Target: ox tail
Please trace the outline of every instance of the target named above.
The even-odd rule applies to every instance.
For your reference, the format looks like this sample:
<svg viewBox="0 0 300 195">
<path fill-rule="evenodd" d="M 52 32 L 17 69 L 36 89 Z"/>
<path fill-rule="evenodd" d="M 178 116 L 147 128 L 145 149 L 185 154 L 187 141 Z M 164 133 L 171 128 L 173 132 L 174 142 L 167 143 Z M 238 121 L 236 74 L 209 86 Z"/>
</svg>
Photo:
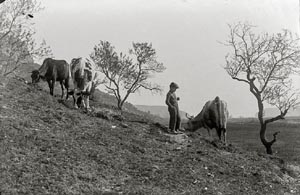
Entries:
<svg viewBox="0 0 300 195">
<path fill-rule="evenodd" d="M 225 128 L 224 127 L 224 117 L 222 113 L 223 113 L 224 107 L 224 106 L 221 101 L 219 97 L 217 96 L 214 101 L 215 101 L 215 102 L 217 109 L 217 124 L 219 129 Z"/>
<path fill-rule="evenodd" d="M 68 64 L 68 82 L 70 87 L 70 83 L 74 88 L 73 83 L 73 79 L 71 71 L 71 64 L 66 63 Z"/>
<path fill-rule="evenodd" d="M 71 71 L 71 66 L 70 64 L 66 62 L 68 74 L 67 79 L 65 82 L 65 86 L 67 90 L 67 94 L 66 99 L 68 99 L 69 95 L 70 91 L 71 93 L 70 87 L 73 86 L 73 83 Z"/>
<path fill-rule="evenodd" d="M 71 69 L 71 64 L 68 64 L 68 76 L 70 80 L 72 78 Z"/>
</svg>

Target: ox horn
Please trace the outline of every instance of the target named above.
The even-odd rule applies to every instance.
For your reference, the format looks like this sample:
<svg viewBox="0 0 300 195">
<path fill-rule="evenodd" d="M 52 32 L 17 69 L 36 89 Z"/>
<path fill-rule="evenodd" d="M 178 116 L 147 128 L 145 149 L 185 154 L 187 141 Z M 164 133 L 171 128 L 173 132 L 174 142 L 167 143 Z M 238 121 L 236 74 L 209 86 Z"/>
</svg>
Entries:
<svg viewBox="0 0 300 195">
<path fill-rule="evenodd" d="M 187 119 L 191 120 L 195 117 L 188 115 L 190 114 L 186 113 L 186 118 L 189 118 Z"/>
</svg>

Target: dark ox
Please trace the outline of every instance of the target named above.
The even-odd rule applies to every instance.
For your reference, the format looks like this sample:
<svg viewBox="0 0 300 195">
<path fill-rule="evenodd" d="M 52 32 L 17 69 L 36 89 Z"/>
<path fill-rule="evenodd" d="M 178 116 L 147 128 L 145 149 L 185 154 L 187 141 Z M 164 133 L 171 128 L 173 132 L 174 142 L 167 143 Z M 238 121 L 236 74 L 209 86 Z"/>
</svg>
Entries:
<svg viewBox="0 0 300 195">
<path fill-rule="evenodd" d="M 57 60 L 50 58 L 46 58 L 43 62 L 42 66 L 37 70 L 32 71 L 31 77 L 32 79 L 32 83 L 37 83 L 41 79 L 46 80 L 48 84 L 50 91 L 50 93 L 53 97 L 53 92 L 56 80 L 57 81 L 59 81 L 61 86 L 62 92 L 61 98 L 63 98 L 64 94 L 64 86 L 66 89 L 68 93 L 69 85 L 69 81 L 71 74 L 70 76 L 69 64 L 64 60 Z M 68 94 L 67 97 L 68 99 Z"/>
<path fill-rule="evenodd" d="M 95 78 L 95 74 L 96 72 L 95 68 L 95 64 L 93 63 L 89 60 L 85 58 L 79 57 L 81 58 L 76 58 L 72 59 L 70 64 L 73 83 L 74 85 L 74 91 L 69 94 L 73 94 L 74 104 L 75 108 L 79 108 L 77 107 L 82 104 L 84 108 L 89 109 L 90 109 L 89 102 L 89 97 L 91 93 L 92 85 Z"/>
<path fill-rule="evenodd" d="M 211 129 L 215 128 L 217 132 L 219 139 L 222 140 L 222 133 L 223 135 L 223 140 L 226 144 L 226 127 L 229 114 L 227 108 L 227 104 L 226 102 L 222 100 L 217 96 L 214 100 L 210 101 L 207 101 L 202 110 L 196 117 L 189 117 L 187 114 L 187 118 L 190 120 L 185 124 L 183 125 L 186 130 L 189 131 L 195 131 L 200 128 L 205 128 L 208 130 L 209 136 L 211 136 L 210 131 Z"/>
</svg>

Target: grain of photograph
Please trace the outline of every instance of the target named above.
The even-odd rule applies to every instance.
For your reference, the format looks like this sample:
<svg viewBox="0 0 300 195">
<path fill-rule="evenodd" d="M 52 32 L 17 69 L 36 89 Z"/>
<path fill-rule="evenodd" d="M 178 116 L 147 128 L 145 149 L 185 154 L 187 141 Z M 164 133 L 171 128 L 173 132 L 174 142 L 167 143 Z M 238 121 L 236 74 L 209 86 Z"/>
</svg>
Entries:
<svg viewBox="0 0 300 195">
<path fill-rule="evenodd" d="M 89 0 L 0 0 L 0 195 L 82 195 L 260 195 L 296 195 L 300 193 L 300 0 Z"/>
</svg>

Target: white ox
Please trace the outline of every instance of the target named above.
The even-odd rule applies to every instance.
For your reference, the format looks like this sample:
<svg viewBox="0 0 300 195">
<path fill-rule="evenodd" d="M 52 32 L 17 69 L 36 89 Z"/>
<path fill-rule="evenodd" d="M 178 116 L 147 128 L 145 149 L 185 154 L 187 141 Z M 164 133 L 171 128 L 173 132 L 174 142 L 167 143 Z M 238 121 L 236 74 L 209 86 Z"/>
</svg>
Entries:
<svg viewBox="0 0 300 195">
<path fill-rule="evenodd" d="M 207 129 L 210 137 L 210 130 L 214 128 L 216 129 L 219 139 L 222 140 L 222 132 L 223 134 L 224 141 L 226 144 L 226 129 L 228 117 L 229 115 L 226 102 L 222 100 L 217 96 L 214 100 L 210 101 L 207 101 L 202 110 L 196 117 L 186 117 L 190 120 L 185 124 L 183 125 L 186 130 L 190 131 L 194 131 L 198 129 L 203 127 Z"/>
<path fill-rule="evenodd" d="M 70 65 L 72 78 L 74 86 L 74 90 L 73 94 L 74 104 L 75 108 L 79 108 L 77 107 L 82 103 L 84 108 L 89 109 L 90 109 L 89 102 L 89 98 L 94 80 L 96 77 L 96 65 L 90 60 L 89 59 L 80 57 L 81 58 L 73 58 L 71 61 Z"/>
</svg>

